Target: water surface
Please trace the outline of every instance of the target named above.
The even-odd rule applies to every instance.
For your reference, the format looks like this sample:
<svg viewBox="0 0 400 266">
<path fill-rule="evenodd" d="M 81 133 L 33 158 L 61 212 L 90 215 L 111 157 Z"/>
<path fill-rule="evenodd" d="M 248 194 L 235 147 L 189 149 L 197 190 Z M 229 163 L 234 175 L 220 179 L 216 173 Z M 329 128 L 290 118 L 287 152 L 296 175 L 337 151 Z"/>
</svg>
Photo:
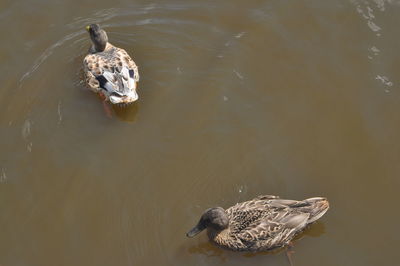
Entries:
<svg viewBox="0 0 400 266">
<path fill-rule="evenodd" d="M 289 265 L 285 252 L 251 254 L 235 253 L 219 249 L 208 242 L 204 233 L 193 239 L 186 239 L 185 234 L 196 222 L 204 209 L 214 206 L 228 207 L 261 194 L 274 194 L 286 198 L 301 199 L 314 196 L 327 196 L 331 203 L 329 212 L 295 241 L 293 265 L 398 265 L 398 205 L 400 134 L 399 52 L 400 2 L 379 0 L 310 1 L 95 1 L 41 1 L 2 1 L 0 8 L 2 41 L 0 45 L 0 123 L 1 127 L 0 184 L 0 266 L 38 265 Z M 127 50 L 140 67 L 139 101 L 126 109 L 114 108 L 111 119 L 107 115 L 99 98 L 86 89 L 82 81 L 82 62 L 90 43 L 84 28 L 88 23 L 99 23 L 107 30 L 111 43 Z"/>
</svg>

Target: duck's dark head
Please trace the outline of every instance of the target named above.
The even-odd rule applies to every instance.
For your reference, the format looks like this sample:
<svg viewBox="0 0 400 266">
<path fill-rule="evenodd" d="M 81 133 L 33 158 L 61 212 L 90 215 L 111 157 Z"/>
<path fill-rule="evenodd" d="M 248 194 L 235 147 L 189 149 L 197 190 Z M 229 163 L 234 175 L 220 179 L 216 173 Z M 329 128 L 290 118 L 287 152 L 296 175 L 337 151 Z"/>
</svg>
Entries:
<svg viewBox="0 0 400 266">
<path fill-rule="evenodd" d="M 94 50 L 94 52 L 101 52 L 105 50 L 108 41 L 108 37 L 105 31 L 103 29 L 102 30 L 98 24 L 91 24 L 87 26 L 86 25 L 86 30 L 89 32 L 91 40 L 93 44 Z"/>
<path fill-rule="evenodd" d="M 211 228 L 217 231 L 221 231 L 229 227 L 229 219 L 224 209 L 220 207 L 216 207 L 214 208 L 207 209 L 201 217 L 197 225 L 187 233 L 187 237 L 193 237 L 202 231 L 207 228 Z"/>
</svg>

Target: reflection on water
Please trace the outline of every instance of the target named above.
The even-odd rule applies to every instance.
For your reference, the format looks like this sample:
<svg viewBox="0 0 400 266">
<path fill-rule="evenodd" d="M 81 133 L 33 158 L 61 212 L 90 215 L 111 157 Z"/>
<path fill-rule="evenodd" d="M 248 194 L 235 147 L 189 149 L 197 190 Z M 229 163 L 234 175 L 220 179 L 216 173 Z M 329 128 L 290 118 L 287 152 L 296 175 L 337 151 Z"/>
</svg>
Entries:
<svg viewBox="0 0 400 266">
<path fill-rule="evenodd" d="M 352 2 L 356 7 L 357 12 L 359 13 L 362 18 L 366 20 L 367 25 L 371 31 L 375 34 L 378 39 L 373 42 L 375 43 L 379 43 L 382 41 L 378 40 L 382 37 L 382 29 L 377 23 L 377 21 L 380 17 L 380 13 L 385 11 L 385 1 L 381 0 L 369 1 L 361 1 L 353 0 Z M 390 88 L 395 84 L 384 74 L 380 72 L 384 71 L 386 70 L 382 68 L 380 60 L 380 50 L 376 46 L 372 45 L 369 49 L 373 56 L 368 55 L 368 59 L 378 61 L 375 62 L 378 73 L 376 73 L 375 79 L 381 82 L 384 86 L 384 91 L 389 94 Z"/>
<path fill-rule="evenodd" d="M 232 253 L 232 251 L 224 250 L 212 244 L 204 238 L 198 244 L 194 245 L 188 245 L 188 251 L 191 253 L 196 253 L 208 256 L 209 257 L 219 257 L 221 260 L 221 262 L 226 262 L 227 258 L 227 254 Z M 306 236 L 316 237 L 320 236 L 325 233 L 324 224 L 320 222 L 316 222 L 306 228 L 306 230 L 296 236 L 291 243 L 291 250 L 295 250 L 297 246 L 302 244 L 300 240 Z M 240 253 L 243 257 L 250 258 L 257 256 L 270 255 L 275 255 L 284 253 L 288 250 L 287 246 L 282 248 L 279 248 L 268 251 L 258 252 L 246 252 Z"/>
<path fill-rule="evenodd" d="M 215 256 L 220 257 L 223 262 L 224 260 L 224 254 L 223 250 L 215 246 L 214 246 L 209 242 L 205 242 L 194 246 L 189 246 L 188 251 L 191 253 L 197 253 L 205 255 L 211 257 Z"/>
<path fill-rule="evenodd" d="M 120 120 L 127 122 L 134 122 L 139 109 L 140 102 L 139 104 L 139 102 L 126 106 L 112 106 L 112 108 L 115 113 Z"/>
<path fill-rule="evenodd" d="M 385 265 L 394 265 L 399 261 L 396 248 L 398 243 L 396 206 L 399 170 L 400 96 L 398 91 L 400 2 L 379 0 L 289 1 L 246 2 L 242 1 L 171 1 L 166 2 L 128 1 L 59 1 L 39 0 L 33 6 L 18 0 L 4 2 L 0 10 L 1 28 L 6 38 L 0 45 L 0 111 L 1 138 L 0 175 L 0 226 L 2 233 L 0 244 L 0 265 L 289 265 L 284 252 L 245 254 L 218 249 L 203 236 L 195 240 L 186 238 L 185 233 L 200 211 L 213 206 L 226 207 L 261 194 L 275 194 L 285 198 L 327 197 L 333 206 L 324 217 L 301 234 L 295 242 L 294 265 Z M 109 33 L 110 42 L 128 51 L 140 68 L 139 101 L 125 108 L 112 107 L 109 119 L 100 99 L 84 87 L 82 80 L 82 61 L 91 43 L 83 27 L 91 23 L 100 23 Z"/>
</svg>

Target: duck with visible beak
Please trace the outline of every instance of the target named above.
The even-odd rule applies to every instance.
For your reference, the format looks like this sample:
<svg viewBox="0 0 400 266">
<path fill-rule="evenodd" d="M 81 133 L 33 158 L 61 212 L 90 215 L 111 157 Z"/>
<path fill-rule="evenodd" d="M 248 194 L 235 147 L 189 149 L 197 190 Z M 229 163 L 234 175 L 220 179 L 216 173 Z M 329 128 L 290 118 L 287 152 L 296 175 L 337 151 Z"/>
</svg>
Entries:
<svg viewBox="0 0 400 266">
<path fill-rule="evenodd" d="M 91 39 L 92 45 L 89 50 L 89 54 L 85 57 L 83 62 L 85 75 L 86 79 L 86 83 L 91 90 L 99 94 L 105 100 L 110 102 L 113 104 L 123 105 L 132 103 L 138 99 L 138 95 L 136 91 L 139 78 L 138 67 L 125 50 L 117 47 L 109 43 L 107 33 L 97 24 L 91 24 L 86 27 Z"/>
<path fill-rule="evenodd" d="M 204 212 L 196 226 L 187 233 L 187 237 L 194 237 L 202 231 L 206 229 L 210 240 L 219 246 L 235 251 L 264 251 L 282 247 L 288 245 L 295 236 L 324 215 L 329 208 L 329 204 L 326 198 L 318 197 L 311 198 L 300 201 L 294 200 L 281 199 L 277 196 L 267 195 L 263 195 L 249 201 L 239 203 L 225 210 L 221 207 L 217 207 L 208 209 Z"/>
</svg>

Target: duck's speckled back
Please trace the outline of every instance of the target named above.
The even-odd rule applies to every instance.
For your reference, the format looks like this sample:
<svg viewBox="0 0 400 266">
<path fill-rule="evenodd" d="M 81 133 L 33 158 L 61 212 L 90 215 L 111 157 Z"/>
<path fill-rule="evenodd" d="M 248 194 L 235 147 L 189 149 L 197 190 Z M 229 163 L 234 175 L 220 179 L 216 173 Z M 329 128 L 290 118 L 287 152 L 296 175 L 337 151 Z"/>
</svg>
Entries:
<svg viewBox="0 0 400 266">
<path fill-rule="evenodd" d="M 226 210 L 230 222 L 228 229 L 218 232 L 209 229 L 209 236 L 212 241 L 219 245 L 232 250 L 243 251 L 257 251 L 274 249 L 288 244 L 293 237 L 304 229 L 308 224 L 313 222 L 319 218 L 326 212 L 329 207 L 327 200 L 323 198 L 313 198 L 302 201 L 280 199 L 276 196 L 260 196 L 252 200 L 236 204 Z"/>
</svg>

